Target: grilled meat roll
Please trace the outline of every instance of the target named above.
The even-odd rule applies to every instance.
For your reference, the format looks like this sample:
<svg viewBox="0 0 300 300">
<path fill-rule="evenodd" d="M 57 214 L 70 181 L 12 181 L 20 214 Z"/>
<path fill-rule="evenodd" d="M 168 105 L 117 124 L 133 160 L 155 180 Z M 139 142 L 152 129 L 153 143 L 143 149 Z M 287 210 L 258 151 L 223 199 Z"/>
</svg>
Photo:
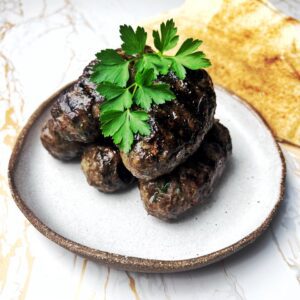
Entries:
<svg viewBox="0 0 300 300">
<path fill-rule="evenodd" d="M 113 192 L 117 191 L 126 187 L 134 181 L 134 178 L 130 172 L 125 168 L 123 164 L 118 150 L 111 146 L 104 146 L 92 145 L 85 149 L 82 158 L 81 163 L 81 167 L 87 179 L 88 183 L 103 192 Z"/>
<path fill-rule="evenodd" d="M 134 145 L 129 153 L 120 152 L 124 165 L 136 178 L 149 180 L 170 172 L 176 167 L 181 164 L 198 149 L 205 135 L 213 124 L 216 105 L 216 99 L 212 81 L 206 70 L 199 70 L 195 71 L 187 70 L 187 74 L 185 80 L 179 80 L 171 71 L 168 75 L 159 77 L 159 81 L 170 84 L 172 91 L 176 94 L 176 99 L 159 106 L 154 105 L 149 112 L 150 116 L 151 136 L 138 136 Z"/>
<path fill-rule="evenodd" d="M 101 135 L 99 128 L 98 117 L 93 113 L 94 109 L 94 106 L 98 104 L 96 101 L 84 93 L 82 88 L 77 82 L 67 92 L 60 95 L 56 102 L 54 104 L 51 110 L 52 117 L 56 122 L 61 135 L 65 140 L 89 143 L 96 141 Z M 97 107 L 95 110 L 98 112 Z"/>
<path fill-rule="evenodd" d="M 52 107 L 51 112 L 52 117 L 56 122 L 61 135 L 65 140 L 86 143 L 91 143 L 102 137 L 99 127 L 99 105 L 103 102 L 104 98 L 96 92 L 96 88 L 95 84 L 89 81 L 92 67 L 95 63 L 93 60 L 84 70 L 83 74 L 79 78 L 70 88 L 60 95 Z"/>
<path fill-rule="evenodd" d="M 228 129 L 219 123 L 215 123 L 212 128 L 205 137 L 200 147 L 195 154 L 190 157 L 187 161 L 178 167 L 171 173 L 150 181 L 139 180 L 139 187 L 142 200 L 148 213 L 162 220 L 170 220 L 175 219 L 196 205 L 203 203 L 205 198 L 210 194 L 217 179 L 223 172 L 226 162 L 232 150 L 231 140 Z"/>
<path fill-rule="evenodd" d="M 58 159 L 63 160 L 69 160 L 80 157 L 83 151 L 84 147 L 84 143 L 66 141 L 62 138 L 55 122 L 53 119 L 49 119 L 44 125 L 42 129 L 40 138 L 43 145 L 51 155 Z"/>
</svg>

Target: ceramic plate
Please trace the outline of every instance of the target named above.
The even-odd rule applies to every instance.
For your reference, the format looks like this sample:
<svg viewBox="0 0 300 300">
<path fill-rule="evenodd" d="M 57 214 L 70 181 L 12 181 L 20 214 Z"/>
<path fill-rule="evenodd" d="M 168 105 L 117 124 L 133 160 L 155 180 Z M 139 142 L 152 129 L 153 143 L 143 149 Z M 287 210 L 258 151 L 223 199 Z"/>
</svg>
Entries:
<svg viewBox="0 0 300 300">
<path fill-rule="evenodd" d="M 78 162 L 64 163 L 51 157 L 42 146 L 39 137 L 42 124 L 49 116 L 49 107 L 58 94 L 54 95 L 40 106 L 32 116 L 18 138 L 9 165 L 9 179 L 12 193 L 17 205 L 32 224 L 47 237 L 62 246 L 76 253 L 118 268 L 135 271 L 156 272 L 170 272 L 187 270 L 200 267 L 224 258 L 252 242 L 267 228 L 283 197 L 285 170 L 285 166 L 281 152 L 272 134 L 258 114 L 243 102 L 229 93 L 217 87 L 217 117 L 230 130 L 233 146 L 233 153 L 226 170 L 206 205 L 199 207 L 185 218 L 175 223 L 166 223 L 147 214 L 140 199 L 139 192 L 136 186 L 124 192 L 113 194 L 102 194 L 87 184 Z"/>
</svg>

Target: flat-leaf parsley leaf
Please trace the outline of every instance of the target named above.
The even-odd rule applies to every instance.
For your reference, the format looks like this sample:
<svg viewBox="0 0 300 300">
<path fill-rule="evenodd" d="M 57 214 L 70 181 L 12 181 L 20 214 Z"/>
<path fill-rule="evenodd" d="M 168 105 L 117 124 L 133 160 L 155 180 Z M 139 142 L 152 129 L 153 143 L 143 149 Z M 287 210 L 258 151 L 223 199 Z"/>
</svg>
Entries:
<svg viewBox="0 0 300 300">
<path fill-rule="evenodd" d="M 177 52 L 175 56 L 171 58 L 172 60 L 172 65 L 171 67 L 180 79 L 184 79 L 186 74 L 185 67 L 192 70 L 196 70 L 202 68 L 208 67 L 211 65 L 210 61 L 206 58 L 204 53 L 200 51 L 193 52 L 202 44 L 202 40 L 194 40 L 191 38 L 185 40 Z"/>
<path fill-rule="evenodd" d="M 100 94 L 104 96 L 106 100 L 101 106 L 101 112 L 112 111 L 122 111 L 127 108 L 130 108 L 132 104 L 132 95 L 129 90 L 128 88 L 125 88 L 117 86 L 111 83 L 103 83 L 98 85 L 97 90 Z"/>
<path fill-rule="evenodd" d="M 122 25 L 121 27 L 120 25 L 120 30 L 121 38 L 124 43 L 121 46 L 125 53 L 131 55 L 141 53 L 143 53 L 146 44 L 147 34 L 144 29 L 145 28 L 139 27 L 138 26 L 135 33 L 133 29 L 131 26 L 126 25 Z"/>
<path fill-rule="evenodd" d="M 174 21 L 171 19 L 166 22 L 167 23 L 162 23 L 160 26 L 160 35 L 159 32 L 154 30 L 153 32 L 154 44 L 157 49 L 162 53 L 173 48 L 177 45 L 179 38 L 177 34 L 177 29 L 175 26 Z"/>
<path fill-rule="evenodd" d="M 124 111 L 112 111 L 100 114 L 100 119 L 102 132 L 105 137 L 112 136 L 114 143 L 118 145 L 124 152 L 128 152 L 131 148 L 134 138 L 134 134 L 138 133 L 142 135 L 150 135 L 150 127 L 147 121 L 149 117 L 147 113 L 142 111 L 131 111 L 128 109 Z"/>
<path fill-rule="evenodd" d="M 150 109 L 152 102 L 156 104 L 162 104 L 168 101 L 175 99 L 175 95 L 170 89 L 169 85 L 165 84 L 154 83 L 153 81 L 155 77 L 153 69 L 150 69 L 142 73 L 137 73 L 135 79 L 138 87 L 135 96 L 135 102 L 141 107 L 146 110 Z"/>
<path fill-rule="evenodd" d="M 128 67 L 130 62 L 121 57 L 114 49 L 108 49 L 96 54 L 96 56 L 100 61 L 100 63 L 95 65 L 93 69 L 93 73 L 91 77 L 91 81 L 98 84 L 103 82 L 107 82 L 114 83 L 120 86 L 125 86 L 129 78 L 129 71 Z"/>
</svg>

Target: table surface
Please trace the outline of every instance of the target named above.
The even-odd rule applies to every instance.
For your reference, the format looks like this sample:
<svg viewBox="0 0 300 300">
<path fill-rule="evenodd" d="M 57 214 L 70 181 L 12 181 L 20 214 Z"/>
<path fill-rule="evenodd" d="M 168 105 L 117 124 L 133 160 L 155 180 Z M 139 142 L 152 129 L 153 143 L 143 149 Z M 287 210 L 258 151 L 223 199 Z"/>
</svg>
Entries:
<svg viewBox="0 0 300 300">
<path fill-rule="evenodd" d="M 123 23 L 135 23 L 156 15 L 165 10 L 180 5 L 182 0 L 120 1 L 40 0 L 0 0 L 0 198 L 0 299 L 60 300 L 77 299 L 253 299 L 300 299 L 300 150 L 281 144 L 287 163 L 287 194 L 279 212 L 266 233 L 253 244 L 231 257 L 205 268 L 189 272 L 174 274 L 140 274 L 115 270 L 80 257 L 58 246 L 39 233 L 25 218 L 13 202 L 8 188 L 6 174 L 8 160 L 15 139 L 21 127 L 39 103 L 64 84 L 76 78 L 86 64 L 99 49 L 118 46 L 118 24 Z M 274 5 L 293 17 L 300 18 L 300 0 L 271 0 Z"/>
</svg>

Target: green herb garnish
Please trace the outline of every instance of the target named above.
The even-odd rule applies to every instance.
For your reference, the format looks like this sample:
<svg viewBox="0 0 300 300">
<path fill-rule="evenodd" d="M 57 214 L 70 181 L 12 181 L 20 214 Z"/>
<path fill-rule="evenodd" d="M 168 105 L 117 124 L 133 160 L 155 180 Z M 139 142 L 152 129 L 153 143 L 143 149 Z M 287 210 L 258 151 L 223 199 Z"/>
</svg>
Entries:
<svg viewBox="0 0 300 300">
<path fill-rule="evenodd" d="M 176 98 L 169 85 L 159 81 L 159 75 L 165 75 L 172 70 L 180 79 L 184 79 L 186 75 L 186 68 L 194 70 L 207 67 L 211 65 L 210 61 L 206 58 L 204 53 L 200 51 L 196 51 L 202 43 L 202 41 L 190 38 L 185 40 L 175 55 L 173 56 L 166 55 L 165 52 L 172 49 L 177 45 L 179 38 L 173 19 L 172 19 L 160 25 L 160 32 L 153 30 L 154 45 L 158 51 L 153 53 L 149 53 L 145 51 L 147 35 L 143 27 L 137 27 L 136 32 L 131 26 L 125 25 L 120 26 L 120 37 L 123 42 L 122 49 L 128 57 L 127 59 L 123 58 L 116 50 L 110 49 L 103 50 L 95 55 L 99 62 L 94 66 L 91 81 L 97 84 L 97 91 L 105 97 L 105 101 L 101 104 L 100 111 L 100 127 L 102 132 L 105 137 L 112 137 L 113 141 L 124 152 L 129 152 L 133 143 L 135 134 L 148 136 L 151 132 L 148 122 L 149 117 L 148 112 L 152 105 L 159 105 Z"/>
<path fill-rule="evenodd" d="M 160 192 L 162 193 L 166 193 L 167 192 L 170 185 L 170 182 L 163 182 L 160 188 Z"/>
</svg>

